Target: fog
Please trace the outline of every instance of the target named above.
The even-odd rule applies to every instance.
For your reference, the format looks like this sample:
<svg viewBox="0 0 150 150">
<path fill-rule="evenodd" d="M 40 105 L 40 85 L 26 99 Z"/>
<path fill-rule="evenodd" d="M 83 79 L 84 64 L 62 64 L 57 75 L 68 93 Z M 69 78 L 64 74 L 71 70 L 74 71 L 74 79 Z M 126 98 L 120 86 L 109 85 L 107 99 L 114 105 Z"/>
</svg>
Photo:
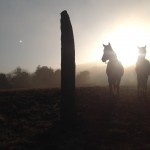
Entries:
<svg viewBox="0 0 150 150">
<path fill-rule="evenodd" d="M 77 75 L 82 72 L 86 70 L 87 71 L 89 72 L 88 76 L 89 76 L 87 81 L 83 83 L 82 82 L 80 83 L 77 82 L 77 86 L 104 86 L 108 85 L 107 75 L 106 74 L 106 70 L 107 64 L 106 64 L 99 62 L 93 62 L 95 63 L 82 64 L 77 66 Z M 121 85 L 124 86 L 136 86 L 137 82 L 135 69 L 135 65 L 128 67 L 124 67 L 124 74 L 121 81 Z"/>
<path fill-rule="evenodd" d="M 52 67 L 42 66 L 38 66 L 36 67 L 34 72 L 30 73 L 26 70 L 22 68 L 18 67 L 9 73 L 8 74 L 0 73 L 0 89 L 24 88 L 60 88 L 61 84 L 61 70 L 59 69 L 53 69 Z M 95 62 L 77 65 L 76 66 L 76 87 L 80 87 L 99 86 L 108 86 L 108 81 L 106 73 L 106 70 L 107 64 L 103 63 L 100 60 L 99 62 Z M 135 65 L 132 66 L 124 68 L 124 74 L 121 80 L 121 86 L 136 86 L 137 84 L 136 74 L 135 69 Z M 150 80 L 149 78 L 148 85 L 149 86 L 150 84 Z"/>
</svg>

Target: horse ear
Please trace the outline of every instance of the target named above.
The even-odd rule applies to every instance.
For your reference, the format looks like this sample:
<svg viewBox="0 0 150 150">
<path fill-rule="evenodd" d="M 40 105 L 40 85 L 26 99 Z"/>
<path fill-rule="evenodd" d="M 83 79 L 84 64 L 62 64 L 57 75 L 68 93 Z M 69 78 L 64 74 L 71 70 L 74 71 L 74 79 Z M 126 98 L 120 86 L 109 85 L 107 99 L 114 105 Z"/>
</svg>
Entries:
<svg viewBox="0 0 150 150">
<path fill-rule="evenodd" d="M 104 45 L 103 43 L 103 47 L 107 47 Z"/>
<path fill-rule="evenodd" d="M 145 44 L 145 48 L 146 50 L 146 46 Z"/>
<path fill-rule="evenodd" d="M 109 41 L 108 45 L 110 46 L 111 45 Z"/>
</svg>

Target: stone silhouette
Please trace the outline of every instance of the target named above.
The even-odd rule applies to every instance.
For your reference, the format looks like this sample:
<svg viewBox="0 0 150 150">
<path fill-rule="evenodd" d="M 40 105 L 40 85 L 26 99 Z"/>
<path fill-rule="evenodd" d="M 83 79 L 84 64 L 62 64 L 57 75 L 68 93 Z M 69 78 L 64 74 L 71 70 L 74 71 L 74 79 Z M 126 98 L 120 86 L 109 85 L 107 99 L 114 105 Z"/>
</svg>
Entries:
<svg viewBox="0 0 150 150">
<path fill-rule="evenodd" d="M 137 79 L 137 92 L 138 96 L 146 96 L 147 89 L 147 85 L 148 77 L 150 73 L 150 63 L 146 58 L 145 60 L 146 52 L 146 46 L 142 47 L 138 47 L 139 51 L 139 55 L 136 63 L 136 67 Z"/>
<path fill-rule="evenodd" d="M 61 97 L 61 118 L 63 121 L 63 122 L 68 124 L 72 123 L 75 118 L 76 113 L 75 106 L 75 48 L 73 31 L 69 16 L 66 10 L 65 9 L 62 13 L 61 11 Z"/>
<path fill-rule="evenodd" d="M 110 93 L 110 94 L 114 96 L 115 95 L 117 95 L 115 94 L 119 95 L 119 89 L 121 78 L 122 77 L 124 73 L 124 69 L 121 63 L 118 61 L 116 53 L 114 52 L 112 48 L 110 43 L 107 44 L 109 45 L 104 45 L 103 43 L 104 49 L 104 53 L 102 57 L 102 61 L 105 62 L 108 60 L 106 71 L 108 78 Z"/>
</svg>

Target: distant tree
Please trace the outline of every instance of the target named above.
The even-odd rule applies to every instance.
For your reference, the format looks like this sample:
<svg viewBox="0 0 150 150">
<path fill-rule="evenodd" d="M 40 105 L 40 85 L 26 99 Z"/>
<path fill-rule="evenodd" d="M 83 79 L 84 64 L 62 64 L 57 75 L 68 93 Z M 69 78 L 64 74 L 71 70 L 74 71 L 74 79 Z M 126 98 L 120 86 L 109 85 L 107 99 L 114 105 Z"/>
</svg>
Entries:
<svg viewBox="0 0 150 150">
<path fill-rule="evenodd" d="M 90 72 L 88 71 L 83 71 L 79 73 L 76 78 L 78 86 L 79 85 L 85 85 L 89 84 L 90 80 Z"/>
<path fill-rule="evenodd" d="M 54 70 L 51 68 L 46 67 L 48 66 L 41 66 L 43 67 L 38 66 L 33 76 L 33 81 L 35 86 L 38 87 L 53 87 L 54 83 Z"/>
<path fill-rule="evenodd" d="M 67 12 L 68 11 L 64 11 L 62 12 L 61 13 L 61 90 L 62 94 L 61 105 L 61 118 L 64 124 L 65 123 L 67 125 L 71 124 L 74 122 L 76 114 L 75 105 L 75 49 L 73 32 L 72 27 L 69 16 Z"/>
<path fill-rule="evenodd" d="M 58 69 L 54 72 L 54 80 L 55 84 L 54 82 L 54 87 L 60 87 L 61 83 L 61 71 L 62 70 Z"/>
<path fill-rule="evenodd" d="M 34 73 L 29 73 L 25 70 L 20 67 L 18 67 L 11 72 L 7 74 L 0 73 L 0 89 L 7 88 L 50 88 L 57 87 L 57 88 L 61 86 L 61 71 L 62 70 L 58 69 L 54 71 L 50 66 L 49 68 L 46 66 L 42 66 L 38 65 Z"/>
<path fill-rule="evenodd" d="M 0 89 L 1 89 L 9 88 L 10 84 L 9 86 L 9 82 L 5 74 L 1 73 L 0 74 Z"/>
<path fill-rule="evenodd" d="M 21 68 L 19 67 L 18 67 L 9 75 L 9 79 L 11 83 L 14 88 L 29 88 L 31 85 L 31 81 L 30 74 Z"/>
</svg>

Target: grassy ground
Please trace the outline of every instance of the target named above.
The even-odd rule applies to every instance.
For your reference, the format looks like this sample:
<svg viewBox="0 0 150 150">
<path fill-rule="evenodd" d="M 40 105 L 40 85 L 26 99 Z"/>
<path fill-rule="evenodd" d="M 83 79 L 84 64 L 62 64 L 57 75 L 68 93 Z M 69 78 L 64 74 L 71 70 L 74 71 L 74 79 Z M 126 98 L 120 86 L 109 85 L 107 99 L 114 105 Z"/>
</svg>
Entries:
<svg viewBox="0 0 150 150">
<path fill-rule="evenodd" d="M 79 121 L 76 128 L 73 129 L 61 128 L 60 119 L 60 89 L 46 89 L 24 90 L 2 91 L 0 93 L 0 149 L 17 150 L 45 150 L 49 149 L 54 150 L 119 150 L 150 150 L 150 141 L 149 143 L 150 135 L 150 91 L 149 89 L 147 99 L 136 97 L 136 89 L 133 87 L 121 87 L 120 96 L 119 98 L 110 98 L 108 90 L 106 87 L 88 87 L 86 88 L 77 88 L 76 93 L 77 110 Z"/>
</svg>

